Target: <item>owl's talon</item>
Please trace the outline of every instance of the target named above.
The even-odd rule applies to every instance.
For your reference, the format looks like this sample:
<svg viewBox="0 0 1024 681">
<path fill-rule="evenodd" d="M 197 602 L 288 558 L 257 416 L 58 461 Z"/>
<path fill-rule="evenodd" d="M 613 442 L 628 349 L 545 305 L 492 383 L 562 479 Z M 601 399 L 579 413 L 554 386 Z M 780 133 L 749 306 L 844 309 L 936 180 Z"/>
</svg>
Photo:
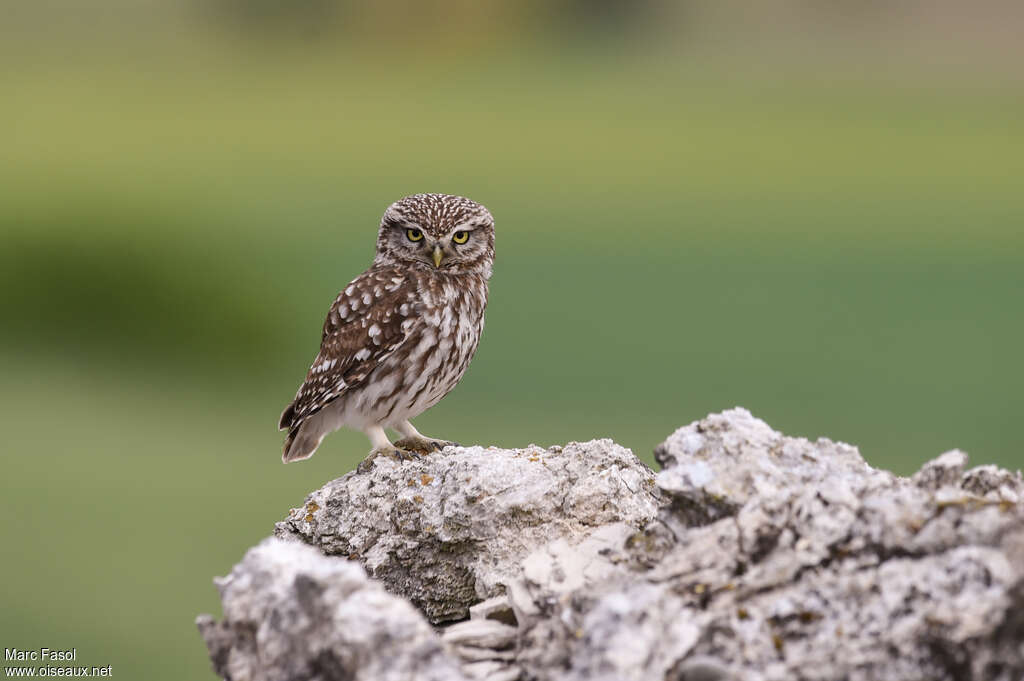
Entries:
<svg viewBox="0 0 1024 681">
<path fill-rule="evenodd" d="M 423 437 L 424 438 L 408 437 L 395 442 L 394 445 L 408 452 L 413 452 L 419 455 L 425 455 L 442 450 L 448 446 L 461 446 L 456 443 L 452 442 Z"/>
<path fill-rule="evenodd" d="M 399 463 L 416 460 L 421 458 L 421 454 L 417 452 L 394 446 L 379 447 L 371 451 L 358 465 L 356 469 L 357 473 L 365 473 L 371 470 L 377 457 L 382 456 L 393 460 Z"/>
<path fill-rule="evenodd" d="M 375 449 L 357 465 L 356 470 L 357 474 L 363 474 L 368 472 L 372 469 L 375 460 L 379 453 Z"/>
<path fill-rule="evenodd" d="M 422 458 L 421 454 L 415 451 L 402 449 L 395 449 L 394 452 L 395 457 L 399 462 L 416 460 Z"/>
</svg>

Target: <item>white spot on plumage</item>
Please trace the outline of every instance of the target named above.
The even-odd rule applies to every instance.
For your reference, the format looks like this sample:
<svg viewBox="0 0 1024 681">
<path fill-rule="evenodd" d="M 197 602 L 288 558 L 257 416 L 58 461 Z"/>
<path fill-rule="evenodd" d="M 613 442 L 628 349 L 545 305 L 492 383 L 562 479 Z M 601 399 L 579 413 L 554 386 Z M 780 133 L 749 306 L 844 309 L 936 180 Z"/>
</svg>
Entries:
<svg viewBox="0 0 1024 681">
<path fill-rule="evenodd" d="M 379 345 L 381 342 L 381 328 L 376 324 L 374 324 L 369 328 L 368 333 L 370 338 L 375 344 Z"/>
<path fill-rule="evenodd" d="M 331 359 L 329 360 L 324 360 L 317 364 L 313 368 L 313 373 L 324 373 L 328 371 L 334 367 L 337 360 Z"/>
</svg>

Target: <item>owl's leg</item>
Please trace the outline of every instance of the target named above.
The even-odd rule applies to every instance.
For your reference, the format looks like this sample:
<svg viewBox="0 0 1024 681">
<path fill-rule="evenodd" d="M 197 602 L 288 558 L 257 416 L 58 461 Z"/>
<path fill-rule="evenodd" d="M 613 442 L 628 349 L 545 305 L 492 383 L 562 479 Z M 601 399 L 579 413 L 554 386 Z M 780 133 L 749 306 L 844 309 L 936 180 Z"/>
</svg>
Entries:
<svg viewBox="0 0 1024 681">
<path fill-rule="evenodd" d="M 461 446 L 457 443 L 430 438 L 423 435 L 412 425 L 410 421 L 406 420 L 396 425 L 395 429 L 405 437 L 396 442 L 395 446 L 405 450 L 414 451 L 424 454 L 428 454 L 435 451 L 439 451 L 448 446 Z"/>
<path fill-rule="evenodd" d="M 418 452 L 405 449 L 399 445 L 391 443 L 382 427 L 378 425 L 367 427 L 363 431 L 371 441 L 372 448 L 369 454 L 357 467 L 357 472 L 365 472 L 369 470 L 374 460 L 379 456 L 384 456 L 399 461 L 416 459 L 421 456 Z"/>
</svg>

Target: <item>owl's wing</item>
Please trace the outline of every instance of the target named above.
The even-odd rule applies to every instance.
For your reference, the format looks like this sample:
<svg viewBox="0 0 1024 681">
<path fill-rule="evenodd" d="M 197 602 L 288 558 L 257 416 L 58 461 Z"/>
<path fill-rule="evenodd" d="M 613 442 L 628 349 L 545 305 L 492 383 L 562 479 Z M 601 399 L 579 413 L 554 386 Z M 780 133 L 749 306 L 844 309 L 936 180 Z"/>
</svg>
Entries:
<svg viewBox="0 0 1024 681">
<path fill-rule="evenodd" d="M 364 381 L 369 374 L 414 333 L 417 323 L 416 280 L 400 270 L 389 266 L 375 266 L 358 277 L 341 292 L 330 308 L 324 325 L 321 348 L 294 400 L 282 413 L 278 428 L 294 430 L 305 420 Z"/>
</svg>

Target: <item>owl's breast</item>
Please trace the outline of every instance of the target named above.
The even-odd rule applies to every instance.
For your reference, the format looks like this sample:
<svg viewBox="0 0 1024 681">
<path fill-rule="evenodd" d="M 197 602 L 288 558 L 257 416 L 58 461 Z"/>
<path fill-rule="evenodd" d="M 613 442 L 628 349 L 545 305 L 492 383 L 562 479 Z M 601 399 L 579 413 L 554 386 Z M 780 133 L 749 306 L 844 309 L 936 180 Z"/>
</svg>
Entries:
<svg viewBox="0 0 1024 681">
<path fill-rule="evenodd" d="M 429 335 L 435 339 L 434 353 L 444 369 L 454 370 L 456 377 L 461 377 L 469 360 L 475 352 L 482 332 L 487 298 L 487 283 L 482 277 L 449 275 L 435 278 L 429 294 L 423 302 L 423 318 Z"/>
<path fill-rule="evenodd" d="M 465 282 L 450 276 L 440 275 L 419 283 L 414 299 L 410 297 L 411 313 L 402 324 L 408 338 L 376 371 L 370 382 L 381 386 L 368 392 L 366 398 L 367 408 L 379 413 L 378 420 L 392 422 L 418 415 L 435 404 L 457 384 L 464 374 L 477 348 L 482 331 L 487 292 L 485 280 Z"/>
<path fill-rule="evenodd" d="M 473 337 L 479 336 L 482 326 L 487 300 L 487 281 L 481 277 L 469 275 L 442 275 L 430 280 L 420 287 L 422 297 L 420 311 L 424 324 L 441 339 L 450 338 L 457 339 L 458 345 L 463 345 Z"/>
</svg>

